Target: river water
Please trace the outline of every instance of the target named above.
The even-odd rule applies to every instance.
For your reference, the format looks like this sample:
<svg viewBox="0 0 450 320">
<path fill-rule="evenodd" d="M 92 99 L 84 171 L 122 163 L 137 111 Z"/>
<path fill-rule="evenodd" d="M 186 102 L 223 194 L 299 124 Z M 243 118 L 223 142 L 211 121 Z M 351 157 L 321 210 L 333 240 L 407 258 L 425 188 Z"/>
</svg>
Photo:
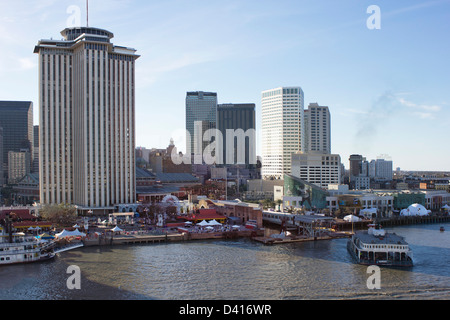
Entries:
<svg viewBox="0 0 450 320">
<path fill-rule="evenodd" d="M 406 237 L 414 253 L 415 267 L 407 270 L 381 268 L 381 290 L 370 290 L 367 286 L 368 275 L 366 267 L 354 264 L 346 249 L 346 239 L 268 246 L 247 239 L 199 241 L 177 243 L 84 248 L 59 254 L 54 260 L 42 263 L 0 267 L 0 300 L 193 300 L 263 300 L 346 299 L 450 299 L 450 224 L 446 223 L 446 232 L 439 232 L 440 225 L 435 224 L 395 227 L 386 230 Z M 71 265 L 79 266 L 81 272 L 80 289 L 69 290 L 67 283 L 72 274 L 67 272 Z"/>
</svg>

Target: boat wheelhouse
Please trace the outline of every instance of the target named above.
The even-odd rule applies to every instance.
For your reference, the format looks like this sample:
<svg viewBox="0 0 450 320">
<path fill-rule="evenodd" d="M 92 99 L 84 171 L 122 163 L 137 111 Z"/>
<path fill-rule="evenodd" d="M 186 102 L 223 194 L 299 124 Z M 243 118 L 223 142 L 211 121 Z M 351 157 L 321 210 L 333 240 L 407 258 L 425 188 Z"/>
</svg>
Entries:
<svg viewBox="0 0 450 320">
<path fill-rule="evenodd" d="M 348 242 L 347 247 L 349 252 L 358 264 L 367 265 L 402 267 L 409 267 L 413 266 L 413 261 L 412 252 L 408 244 L 404 238 L 394 233 L 388 233 L 378 225 L 369 225 L 369 229 L 366 231 L 360 231 L 355 233 Z"/>
</svg>

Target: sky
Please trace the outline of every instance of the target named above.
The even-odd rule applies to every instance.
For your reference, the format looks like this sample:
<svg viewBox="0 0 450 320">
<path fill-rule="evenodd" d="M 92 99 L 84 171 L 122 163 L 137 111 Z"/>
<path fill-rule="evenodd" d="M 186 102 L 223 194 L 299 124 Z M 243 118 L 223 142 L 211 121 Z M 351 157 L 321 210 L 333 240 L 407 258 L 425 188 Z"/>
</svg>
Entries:
<svg viewBox="0 0 450 320">
<path fill-rule="evenodd" d="M 148 148 L 166 148 L 172 137 L 179 150 L 184 150 L 186 91 L 217 91 L 219 103 L 255 103 L 258 133 L 261 121 L 261 91 L 284 86 L 301 86 L 305 95 L 305 109 L 312 101 L 329 107 L 331 115 L 331 139 L 332 153 L 340 154 L 346 169 L 350 154 L 361 154 L 370 161 L 380 156 L 391 159 L 395 168 L 406 170 L 450 171 L 450 0 L 338 0 L 226 0 L 89 0 L 89 26 L 105 29 L 115 33 L 112 42 L 116 45 L 135 48 L 140 56 L 136 68 L 136 145 Z M 86 0 L 0 0 L 0 100 L 21 100 L 34 102 L 34 123 L 38 124 L 39 101 L 37 55 L 32 51 L 40 39 L 61 39 L 61 31 L 78 20 L 74 8 L 79 8 L 81 25 L 86 25 Z M 379 15 L 368 9 L 373 4 L 380 8 Z M 374 22 L 380 22 L 379 29 L 368 28 Z M 257 151 L 259 156 L 262 142 L 258 138 Z"/>
</svg>

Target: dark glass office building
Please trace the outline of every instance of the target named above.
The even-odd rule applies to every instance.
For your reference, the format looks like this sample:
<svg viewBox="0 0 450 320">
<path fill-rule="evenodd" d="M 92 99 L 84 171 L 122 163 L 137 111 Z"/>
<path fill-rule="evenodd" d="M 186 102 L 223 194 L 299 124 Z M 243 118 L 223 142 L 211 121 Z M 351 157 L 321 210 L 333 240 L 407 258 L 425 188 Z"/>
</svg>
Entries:
<svg viewBox="0 0 450 320">
<path fill-rule="evenodd" d="M 207 130 L 216 128 L 217 106 L 217 93 L 211 92 L 195 91 L 197 92 L 187 92 L 186 99 L 186 130 L 189 135 L 186 139 L 186 152 L 193 154 L 203 154 L 204 149 L 209 145 L 209 142 L 203 140 L 204 135 Z"/>
<path fill-rule="evenodd" d="M 32 155 L 33 149 L 33 103 L 29 101 L 0 101 L 0 125 L 3 129 L 3 153 L 2 153 L 4 168 L 4 172 L 7 172 L 8 151 L 13 151 L 18 152 L 24 149 L 28 149 Z"/>
<path fill-rule="evenodd" d="M 256 164 L 256 135 L 255 104 L 219 104 L 217 110 L 217 128 L 222 133 L 223 141 L 223 153 L 218 152 L 218 157 L 223 157 L 223 164 L 229 165 L 244 164 L 247 166 Z M 243 137 L 234 136 L 233 148 L 227 148 L 227 130 L 233 130 L 236 135 L 238 135 L 238 130 L 242 128 L 245 138 L 245 146 L 243 143 L 239 146 L 239 139 Z M 242 153 L 242 147 L 245 147 L 245 163 L 239 162 L 239 148 L 241 148 Z"/>
</svg>

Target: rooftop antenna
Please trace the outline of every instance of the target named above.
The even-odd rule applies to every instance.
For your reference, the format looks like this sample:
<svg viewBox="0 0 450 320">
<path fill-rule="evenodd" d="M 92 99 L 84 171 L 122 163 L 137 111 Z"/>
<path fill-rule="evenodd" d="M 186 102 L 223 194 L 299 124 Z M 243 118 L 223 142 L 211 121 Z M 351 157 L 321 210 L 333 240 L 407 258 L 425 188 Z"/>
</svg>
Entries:
<svg viewBox="0 0 450 320">
<path fill-rule="evenodd" d="M 86 0 L 87 17 L 87 27 L 89 27 L 89 0 Z"/>
</svg>

